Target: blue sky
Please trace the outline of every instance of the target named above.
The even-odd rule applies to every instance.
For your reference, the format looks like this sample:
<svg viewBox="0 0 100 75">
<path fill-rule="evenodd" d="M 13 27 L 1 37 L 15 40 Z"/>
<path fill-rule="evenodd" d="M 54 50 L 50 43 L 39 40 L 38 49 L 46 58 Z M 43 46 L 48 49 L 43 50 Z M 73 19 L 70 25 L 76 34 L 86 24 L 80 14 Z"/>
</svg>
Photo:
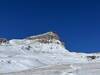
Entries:
<svg viewBox="0 0 100 75">
<path fill-rule="evenodd" d="M 58 33 L 63 41 L 64 41 L 66 46 L 70 51 L 85 52 L 99 52 L 100 50 L 100 2 L 95 1 L 97 0 L 92 1 L 86 0 L 0 0 L 0 37 L 4 37 L 9 39 L 16 38 L 23 38 L 28 36 L 42 33 L 50 31 L 53 31 Z"/>
</svg>

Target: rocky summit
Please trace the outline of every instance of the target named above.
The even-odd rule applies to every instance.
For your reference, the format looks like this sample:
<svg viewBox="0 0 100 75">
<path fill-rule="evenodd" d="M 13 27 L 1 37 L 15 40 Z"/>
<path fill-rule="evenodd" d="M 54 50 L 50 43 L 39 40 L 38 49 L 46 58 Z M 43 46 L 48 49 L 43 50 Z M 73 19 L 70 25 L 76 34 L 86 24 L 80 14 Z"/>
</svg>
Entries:
<svg viewBox="0 0 100 75">
<path fill-rule="evenodd" d="M 48 32 L 40 35 L 27 37 L 26 39 L 33 40 L 37 40 L 42 43 L 53 43 L 55 39 L 56 40 L 60 40 L 59 36 L 55 33 L 53 32 Z M 57 43 L 59 43 L 58 41 Z"/>
</svg>

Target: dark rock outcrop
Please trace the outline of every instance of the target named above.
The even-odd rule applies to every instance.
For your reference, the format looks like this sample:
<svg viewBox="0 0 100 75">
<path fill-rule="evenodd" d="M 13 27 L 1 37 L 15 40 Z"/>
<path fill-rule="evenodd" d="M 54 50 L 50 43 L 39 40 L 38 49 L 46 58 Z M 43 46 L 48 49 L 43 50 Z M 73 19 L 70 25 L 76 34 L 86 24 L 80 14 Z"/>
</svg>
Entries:
<svg viewBox="0 0 100 75">
<path fill-rule="evenodd" d="M 99 56 L 87 56 L 87 59 L 94 60 L 100 58 Z"/>
<path fill-rule="evenodd" d="M 4 43 L 8 43 L 8 40 L 4 38 L 0 38 L 0 44 Z"/>
</svg>

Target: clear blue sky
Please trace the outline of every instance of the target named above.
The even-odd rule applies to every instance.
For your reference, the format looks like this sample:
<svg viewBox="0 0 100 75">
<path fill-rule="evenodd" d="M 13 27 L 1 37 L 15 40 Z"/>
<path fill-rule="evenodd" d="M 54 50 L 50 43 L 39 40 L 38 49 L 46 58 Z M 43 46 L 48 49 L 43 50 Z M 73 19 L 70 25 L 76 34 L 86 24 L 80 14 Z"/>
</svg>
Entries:
<svg viewBox="0 0 100 75">
<path fill-rule="evenodd" d="M 66 47 L 71 51 L 84 52 L 99 52 L 100 50 L 100 2 L 95 1 L 97 0 L 92 1 L 94 0 L 0 0 L 0 37 L 5 37 L 9 39 L 16 38 L 22 38 L 26 37 L 30 35 L 33 35 L 50 31 L 54 31 L 57 32 L 65 43 Z"/>
</svg>

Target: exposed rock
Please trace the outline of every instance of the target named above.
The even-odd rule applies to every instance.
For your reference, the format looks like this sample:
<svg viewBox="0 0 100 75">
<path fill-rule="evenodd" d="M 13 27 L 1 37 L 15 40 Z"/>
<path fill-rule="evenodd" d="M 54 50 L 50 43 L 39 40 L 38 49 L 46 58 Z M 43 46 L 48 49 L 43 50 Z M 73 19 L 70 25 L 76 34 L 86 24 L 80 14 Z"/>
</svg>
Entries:
<svg viewBox="0 0 100 75">
<path fill-rule="evenodd" d="M 55 33 L 53 32 L 48 32 L 40 35 L 34 36 L 32 36 L 25 39 L 33 40 L 37 40 L 42 43 L 51 43 L 55 41 L 56 40 L 60 40 L 59 36 Z M 59 43 L 61 42 L 56 41 L 56 43 L 60 44 Z"/>
<path fill-rule="evenodd" d="M 95 59 L 97 57 L 95 56 L 87 56 L 88 59 Z"/>
<path fill-rule="evenodd" d="M 59 40 L 59 38 L 57 34 L 53 32 L 49 32 L 35 36 L 28 37 L 27 39 L 32 39 L 30 40 L 39 39 L 47 39 L 48 40 L 55 39 Z"/>
<path fill-rule="evenodd" d="M 100 56 L 87 56 L 87 59 L 94 60 L 98 58 L 100 58 Z"/>
<path fill-rule="evenodd" d="M 8 41 L 8 40 L 4 38 L 0 38 L 0 44 L 5 43 L 9 42 Z"/>
</svg>

